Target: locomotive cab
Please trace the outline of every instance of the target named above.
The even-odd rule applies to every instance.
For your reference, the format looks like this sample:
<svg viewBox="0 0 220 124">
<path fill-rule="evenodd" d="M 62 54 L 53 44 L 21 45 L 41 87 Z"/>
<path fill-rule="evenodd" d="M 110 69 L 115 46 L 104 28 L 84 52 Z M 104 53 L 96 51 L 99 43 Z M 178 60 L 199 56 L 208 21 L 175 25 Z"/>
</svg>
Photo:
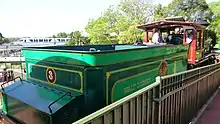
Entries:
<svg viewBox="0 0 220 124">
<path fill-rule="evenodd" d="M 204 42 L 206 37 L 205 32 L 205 26 L 199 24 L 194 22 L 188 22 L 184 20 L 172 20 L 168 19 L 170 20 L 165 20 L 144 24 L 136 27 L 145 31 L 144 44 L 148 45 L 153 44 L 152 41 L 153 31 L 155 28 L 159 29 L 159 36 L 163 39 L 163 43 L 161 44 L 174 45 L 187 45 L 189 46 L 188 53 L 188 60 L 187 58 L 188 64 L 188 69 L 196 67 L 210 64 L 214 63 L 215 58 L 213 54 L 205 54 Z M 189 38 L 189 32 L 191 32 L 191 40 L 188 44 L 187 41 Z"/>
</svg>

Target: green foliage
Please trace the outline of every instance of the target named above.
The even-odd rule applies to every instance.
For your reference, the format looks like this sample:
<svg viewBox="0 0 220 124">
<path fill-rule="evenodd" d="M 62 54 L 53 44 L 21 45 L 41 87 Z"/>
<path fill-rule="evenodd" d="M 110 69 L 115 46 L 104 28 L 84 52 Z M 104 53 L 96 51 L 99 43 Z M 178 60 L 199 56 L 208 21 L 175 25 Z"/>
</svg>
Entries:
<svg viewBox="0 0 220 124">
<path fill-rule="evenodd" d="M 133 22 L 138 24 L 142 24 L 147 22 L 152 21 L 153 15 L 153 5 L 152 5 L 150 0 L 128 0 L 124 1 L 120 1 L 122 2 L 119 4 L 119 11 L 120 11 L 122 16 L 124 16 L 129 20 Z"/>
<path fill-rule="evenodd" d="M 154 21 L 158 21 L 164 19 L 165 17 L 166 12 L 167 8 L 168 7 L 162 7 L 162 5 L 160 4 L 156 6 L 155 5 L 154 14 Z"/>
<path fill-rule="evenodd" d="M 58 33 L 55 37 L 60 38 L 67 38 L 68 35 L 64 32 L 62 32 Z M 54 37 L 54 36 L 53 35 L 53 37 Z"/>
<path fill-rule="evenodd" d="M 220 14 L 220 1 L 216 2 L 213 2 L 209 4 L 209 6 L 212 11 L 214 15 L 214 16 L 218 16 L 219 18 Z"/>
<path fill-rule="evenodd" d="M 118 34 L 118 39 L 120 39 L 119 42 L 121 44 L 129 43 L 133 43 L 137 38 L 143 38 L 144 36 L 143 32 L 139 30 L 136 29 L 136 26 L 129 26 L 127 30 L 123 31 L 119 36 Z"/>
<path fill-rule="evenodd" d="M 4 37 L 3 36 L 1 32 L 0 34 L 0 45 L 5 43 L 9 43 L 9 39 Z"/>
<path fill-rule="evenodd" d="M 69 34 L 71 38 L 71 39 L 66 45 L 72 46 L 77 45 L 89 44 L 90 40 L 89 38 L 82 35 L 81 32 L 77 31 L 73 31 L 75 32 L 72 32 Z"/>
<path fill-rule="evenodd" d="M 70 33 L 62 32 L 56 34 L 58 35 L 54 35 L 51 37 L 56 38 L 67 38 L 67 37 L 71 38 L 70 41 L 65 44 L 65 45 L 72 46 L 77 45 L 81 45 L 90 44 L 90 39 L 87 37 L 83 36 L 81 32 L 77 31 L 75 31 Z"/>
<path fill-rule="evenodd" d="M 114 33 L 120 33 L 114 30 L 117 30 L 116 27 L 118 13 L 112 6 L 108 8 L 99 18 L 90 20 L 85 29 L 88 34 L 88 35 L 91 40 L 91 44 L 106 44 L 117 43 L 117 40 L 112 40 L 116 37 L 114 37 Z"/>
<path fill-rule="evenodd" d="M 204 47 L 205 51 L 206 52 L 210 50 L 210 44 L 212 40 L 209 36 L 205 41 L 204 43 Z"/>
<path fill-rule="evenodd" d="M 154 20 L 155 21 L 161 20 L 167 17 L 174 16 L 184 16 L 188 21 L 193 21 L 199 18 L 211 21 L 213 14 L 205 0 L 173 0 L 168 6 L 164 7 L 160 4 L 156 6 L 153 5 L 146 0 L 128 0 L 126 1 L 121 1 L 117 7 L 113 6 L 109 7 L 99 18 L 91 20 L 86 27 L 86 31 L 91 39 L 91 44 L 98 44 L 121 43 L 131 43 L 135 41 L 137 37 L 139 38 L 143 38 L 143 31 L 137 30 L 135 26 L 141 24 Z"/>
<path fill-rule="evenodd" d="M 153 12 L 152 6 L 149 2 L 148 0 L 129 0 L 125 1 L 121 1 L 119 5 L 117 6 L 110 6 L 101 16 L 96 19 L 91 19 L 85 28 L 87 32 L 92 44 L 107 44 L 126 43 L 130 43 L 134 42 L 137 38 L 143 38 L 142 33 L 143 31 L 136 29 L 136 25 L 141 24 L 148 22 L 152 20 Z"/>
<path fill-rule="evenodd" d="M 210 26 L 210 29 L 216 33 L 217 41 L 220 42 L 220 29 L 219 31 L 220 27 L 220 2 L 213 2 L 209 4 L 210 9 L 211 9 L 214 14 L 213 19 Z"/>
<path fill-rule="evenodd" d="M 20 38 L 18 37 L 10 37 L 12 38 L 8 38 L 9 42 L 11 42 L 20 40 Z"/>
<path fill-rule="evenodd" d="M 116 6 L 111 6 L 104 11 L 101 16 L 95 19 L 91 19 L 86 26 L 85 29 L 88 35 L 88 37 L 83 36 L 79 31 L 72 32 L 69 34 L 62 32 L 53 37 L 70 37 L 72 38 L 67 45 L 95 44 L 109 44 L 126 43 L 130 43 L 134 42 L 138 38 L 143 38 L 144 32 L 136 28 L 136 25 L 143 24 L 152 21 L 156 21 L 161 20 L 167 17 L 174 16 L 184 16 L 187 20 L 191 21 L 195 21 L 197 19 L 207 20 L 212 23 L 210 27 L 211 31 L 211 35 L 212 41 L 208 42 L 211 39 L 208 39 L 207 43 L 214 42 L 213 38 L 215 33 L 217 34 L 217 38 L 220 42 L 220 30 L 218 30 L 220 27 L 220 2 L 214 2 L 208 5 L 205 0 L 173 0 L 169 5 L 164 7 L 161 5 L 152 5 L 150 0 L 121 0 L 120 4 Z M 212 17 L 214 13 L 214 19 Z"/>
<path fill-rule="evenodd" d="M 163 7 L 161 10 L 161 7 L 156 7 L 155 11 L 156 9 L 155 17 L 160 17 L 162 16 L 163 18 L 173 16 L 182 16 L 186 18 L 187 20 L 192 21 L 193 21 L 199 18 L 206 20 L 211 21 L 212 19 L 213 14 L 205 0 L 173 0 L 167 7 Z"/>
</svg>

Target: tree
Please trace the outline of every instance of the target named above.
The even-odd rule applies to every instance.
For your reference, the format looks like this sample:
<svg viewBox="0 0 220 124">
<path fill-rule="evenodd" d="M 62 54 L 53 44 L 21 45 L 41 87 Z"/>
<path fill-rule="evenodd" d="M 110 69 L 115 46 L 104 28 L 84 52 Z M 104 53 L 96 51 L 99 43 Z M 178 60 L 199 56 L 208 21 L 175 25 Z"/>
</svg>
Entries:
<svg viewBox="0 0 220 124">
<path fill-rule="evenodd" d="M 90 44 L 90 40 L 91 41 L 88 37 L 83 36 L 81 39 L 82 44 Z"/>
<path fill-rule="evenodd" d="M 196 20 L 196 19 L 200 18 L 204 20 L 208 20 L 210 22 L 212 19 L 213 14 L 211 10 L 205 0 L 173 0 L 168 6 L 161 9 L 161 13 L 163 13 L 162 17 L 175 16 L 184 16 L 187 20 L 192 21 Z M 158 16 L 158 14 L 155 15 Z"/>
<path fill-rule="evenodd" d="M 65 32 L 61 32 L 57 34 L 56 37 L 59 38 L 67 38 L 67 34 Z"/>
<path fill-rule="evenodd" d="M 141 38 L 142 39 L 144 35 L 143 36 L 143 31 L 137 29 L 136 26 L 137 25 L 146 23 L 152 21 L 154 13 L 153 12 L 153 8 L 154 6 L 152 5 L 150 0 L 129 0 L 125 1 L 122 1 L 119 6 L 120 11 L 122 16 L 118 19 L 118 22 L 116 26 L 120 32 L 120 33 L 118 36 L 119 43 L 133 43 L 137 38 Z"/>
<path fill-rule="evenodd" d="M 151 21 L 153 18 L 153 10 L 149 0 L 127 0 L 125 1 L 121 1 L 119 5 L 117 6 L 111 6 L 106 10 L 104 12 L 101 16 L 96 19 L 91 19 L 85 28 L 87 32 L 92 44 L 108 44 L 125 43 L 129 43 L 133 42 L 136 38 L 141 36 L 142 38 L 142 34 L 140 30 L 136 29 L 136 25 L 145 23 Z"/>
<path fill-rule="evenodd" d="M 1 32 L 0 34 L 0 38 L 3 38 L 3 36 Z"/>
<path fill-rule="evenodd" d="M 81 32 L 77 31 L 72 32 L 70 33 L 71 39 L 66 45 L 70 45 L 71 46 L 76 45 L 89 44 L 90 40 L 89 38 L 82 35 Z"/>
<path fill-rule="evenodd" d="M 92 44 L 105 44 L 116 43 L 119 41 L 111 40 L 115 38 L 113 34 L 115 33 L 117 34 L 120 32 L 114 27 L 116 27 L 116 23 L 119 15 L 119 12 L 112 6 L 110 6 L 99 18 L 95 19 L 91 19 L 87 25 L 86 26 L 86 32 L 87 32 Z"/>
<path fill-rule="evenodd" d="M 213 19 L 210 26 L 210 30 L 216 33 L 216 37 L 219 42 L 220 40 L 220 29 L 219 31 L 220 27 L 220 2 L 213 2 L 209 4 L 209 8 L 212 10 L 213 14 L 214 14 Z"/>
<path fill-rule="evenodd" d="M 9 39 L 4 37 L 3 36 L 1 32 L 0 35 L 0 44 L 9 43 Z"/>
<path fill-rule="evenodd" d="M 136 22 L 138 24 L 142 24 L 147 22 L 152 21 L 153 17 L 153 5 L 151 3 L 153 2 L 150 0 L 123 0 L 125 1 L 121 1 L 119 5 L 119 11 L 121 11 L 123 16 L 125 16 L 128 20 Z"/>
<path fill-rule="evenodd" d="M 155 6 L 154 11 L 154 21 L 158 21 L 163 19 L 165 15 L 166 12 L 165 11 L 167 8 L 164 7 L 163 9 L 163 6 L 161 4 L 157 4 L 159 5 Z"/>
</svg>

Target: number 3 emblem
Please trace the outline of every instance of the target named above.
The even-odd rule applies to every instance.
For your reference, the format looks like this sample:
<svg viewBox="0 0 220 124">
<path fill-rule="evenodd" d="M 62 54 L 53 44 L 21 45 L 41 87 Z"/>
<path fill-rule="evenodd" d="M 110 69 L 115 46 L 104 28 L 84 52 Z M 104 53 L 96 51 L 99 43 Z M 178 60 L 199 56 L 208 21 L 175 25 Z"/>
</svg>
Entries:
<svg viewBox="0 0 220 124">
<path fill-rule="evenodd" d="M 54 70 L 50 68 L 48 68 L 46 72 L 46 77 L 48 81 L 48 82 L 53 83 L 56 81 L 56 74 Z"/>
</svg>

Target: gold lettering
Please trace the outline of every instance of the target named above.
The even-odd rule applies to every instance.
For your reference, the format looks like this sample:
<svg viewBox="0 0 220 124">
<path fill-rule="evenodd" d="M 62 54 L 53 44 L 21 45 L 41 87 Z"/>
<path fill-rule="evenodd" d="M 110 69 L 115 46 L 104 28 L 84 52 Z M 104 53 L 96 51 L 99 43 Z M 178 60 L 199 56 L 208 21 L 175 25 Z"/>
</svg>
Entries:
<svg viewBox="0 0 220 124">
<path fill-rule="evenodd" d="M 135 83 L 130 85 L 130 86 L 125 87 L 124 89 L 124 93 L 130 93 L 141 88 L 142 88 L 146 85 L 152 82 L 154 80 L 152 78 L 148 78 L 148 79 L 138 82 Z"/>
</svg>

